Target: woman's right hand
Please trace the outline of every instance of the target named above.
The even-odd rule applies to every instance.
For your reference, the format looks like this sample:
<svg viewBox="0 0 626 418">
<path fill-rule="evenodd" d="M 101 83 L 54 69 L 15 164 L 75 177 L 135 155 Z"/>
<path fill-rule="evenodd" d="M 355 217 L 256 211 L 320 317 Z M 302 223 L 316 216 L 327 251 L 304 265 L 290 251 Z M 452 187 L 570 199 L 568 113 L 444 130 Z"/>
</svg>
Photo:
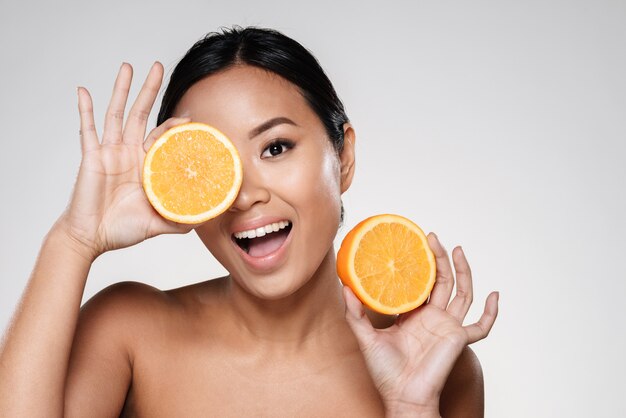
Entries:
<svg viewBox="0 0 626 418">
<path fill-rule="evenodd" d="M 194 226 L 174 223 L 163 218 L 152 208 L 142 188 L 142 170 L 146 152 L 155 140 L 170 127 L 190 121 L 184 118 L 171 118 L 153 130 L 144 141 L 148 117 L 160 88 L 163 76 L 163 66 L 157 62 L 152 67 L 125 121 L 124 114 L 132 78 L 132 67 L 125 63 L 120 68 L 105 119 L 102 141 L 98 138 L 94 122 L 92 100 L 86 88 L 78 87 L 78 104 L 80 115 L 80 130 L 82 157 L 80 168 L 70 203 L 55 226 L 64 232 L 75 249 L 92 261 L 104 252 L 130 246 L 157 235 L 167 233 L 188 233 Z"/>
</svg>

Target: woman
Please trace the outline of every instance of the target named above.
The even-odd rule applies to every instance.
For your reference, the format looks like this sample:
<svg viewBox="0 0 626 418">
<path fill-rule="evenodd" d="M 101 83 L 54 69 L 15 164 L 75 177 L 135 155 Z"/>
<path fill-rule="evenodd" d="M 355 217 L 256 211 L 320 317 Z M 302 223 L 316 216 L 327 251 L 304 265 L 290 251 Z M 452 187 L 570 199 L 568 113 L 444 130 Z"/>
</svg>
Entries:
<svg viewBox="0 0 626 418">
<path fill-rule="evenodd" d="M 487 336 L 497 315 L 497 294 L 490 295 L 480 322 L 467 326 L 461 325 L 472 301 L 471 273 L 460 246 L 452 252 L 458 290 L 449 304 L 455 280 L 447 254 L 433 233 L 427 237 L 437 259 L 438 277 L 428 304 L 395 319 L 366 312 L 357 298 L 337 280 L 333 243 L 343 212 L 340 195 L 350 187 L 355 167 L 355 133 L 332 86 L 314 58 L 301 45 L 275 31 L 247 28 L 212 34 L 192 47 L 176 68 L 165 93 L 157 127 L 144 140 L 147 119 L 160 87 L 164 69 L 157 62 L 152 68 L 124 123 L 124 114 L 133 71 L 127 63 L 121 66 L 107 113 L 101 142 L 95 131 L 91 98 L 84 88 L 78 89 L 81 130 L 82 162 L 71 202 L 47 235 L 23 297 L 4 340 L 0 357 L 0 416 L 296 416 L 482 416 L 482 382 L 480 366 L 467 345 Z M 141 188 L 140 171 L 147 148 L 168 128 L 191 120 L 215 125 L 234 141 L 242 159 L 245 180 L 231 209 L 213 220 L 193 227 L 167 222 L 151 208 Z M 126 247 L 163 233 L 185 233 L 193 229 L 230 275 L 166 292 L 138 283 L 121 283 L 103 290 L 78 311 L 90 264 L 104 252 Z M 237 239 L 234 234 L 276 223 L 284 228 L 263 238 Z"/>
</svg>

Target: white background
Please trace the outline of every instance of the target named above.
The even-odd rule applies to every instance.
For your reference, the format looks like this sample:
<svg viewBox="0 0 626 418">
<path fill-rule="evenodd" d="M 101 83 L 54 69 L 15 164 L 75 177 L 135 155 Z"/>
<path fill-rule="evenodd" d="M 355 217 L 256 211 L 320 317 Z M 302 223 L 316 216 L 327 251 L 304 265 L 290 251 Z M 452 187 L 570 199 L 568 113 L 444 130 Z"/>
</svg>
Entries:
<svg viewBox="0 0 626 418">
<path fill-rule="evenodd" d="M 348 219 L 336 242 L 364 216 L 393 211 L 411 218 L 428 231 L 435 231 L 449 248 L 462 243 L 474 271 L 476 300 L 468 318 L 476 321 L 488 291 L 500 290 L 501 313 L 489 338 L 474 345 L 485 371 L 487 417 L 626 417 L 624 401 L 626 285 L 624 270 L 626 118 L 626 3 L 622 1 L 427 1 L 408 2 L 272 1 L 107 1 L 95 6 L 92 2 L 2 2 L 0 17 L 0 234 L 0 326 L 5 328 L 28 277 L 43 236 L 66 205 L 80 160 L 75 86 L 88 86 L 94 98 L 98 124 L 102 120 L 116 71 L 123 60 L 134 65 L 137 79 L 142 79 L 154 59 L 162 61 L 168 72 L 196 39 L 221 26 L 256 25 L 277 28 L 312 49 L 332 79 L 357 130 L 357 175 L 352 189 L 344 196 Z M 213 277 L 223 272 L 195 235 L 160 237 L 132 248 L 104 255 L 94 265 L 87 285 L 86 298 L 115 281 L 137 280 L 165 289 Z"/>
</svg>

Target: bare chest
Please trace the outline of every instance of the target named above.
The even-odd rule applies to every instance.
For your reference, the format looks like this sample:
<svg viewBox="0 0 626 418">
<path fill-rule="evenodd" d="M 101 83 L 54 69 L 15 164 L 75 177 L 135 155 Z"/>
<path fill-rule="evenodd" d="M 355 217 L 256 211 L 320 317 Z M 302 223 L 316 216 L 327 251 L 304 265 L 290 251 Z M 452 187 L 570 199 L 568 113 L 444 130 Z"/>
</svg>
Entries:
<svg viewBox="0 0 626 418">
<path fill-rule="evenodd" d="M 381 401 L 358 354 L 344 356 L 324 361 L 314 358 L 303 358 L 299 361 L 284 359 L 275 355 L 268 355 L 252 350 L 245 357 L 238 353 L 230 353 L 223 347 L 215 346 L 208 350 L 163 346 L 145 353 L 135 360 L 133 381 L 125 409 L 125 416 L 142 417 L 169 417 L 174 416 L 197 417 L 217 416 L 222 417 L 328 417 L 332 416 L 353 417 L 384 417 Z"/>
</svg>

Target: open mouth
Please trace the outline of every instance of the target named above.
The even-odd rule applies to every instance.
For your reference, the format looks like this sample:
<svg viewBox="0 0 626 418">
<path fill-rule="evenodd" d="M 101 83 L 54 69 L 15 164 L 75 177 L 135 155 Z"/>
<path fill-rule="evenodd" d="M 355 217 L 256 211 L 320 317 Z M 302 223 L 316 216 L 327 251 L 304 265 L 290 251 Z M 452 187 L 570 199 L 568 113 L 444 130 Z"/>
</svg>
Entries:
<svg viewBox="0 0 626 418">
<path fill-rule="evenodd" d="M 233 241 L 244 251 L 252 257 L 264 257 L 278 250 L 283 244 L 287 238 L 292 228 L 292 222 L 285 220 L 266 225 L 255 229 L 234 233 L 232 236 Z"/>
</svg>

